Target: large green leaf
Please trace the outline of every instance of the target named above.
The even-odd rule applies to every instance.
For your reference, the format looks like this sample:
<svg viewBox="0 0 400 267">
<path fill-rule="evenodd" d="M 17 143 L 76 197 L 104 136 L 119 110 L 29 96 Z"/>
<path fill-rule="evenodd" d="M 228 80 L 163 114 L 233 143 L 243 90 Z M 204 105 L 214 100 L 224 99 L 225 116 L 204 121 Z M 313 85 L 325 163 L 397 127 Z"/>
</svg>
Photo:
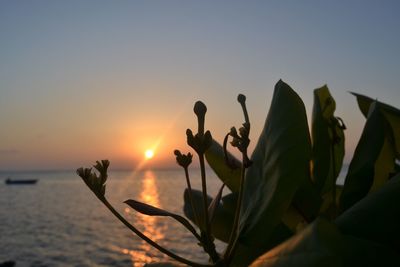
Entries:
<svg viewBox="0 0 400 267">
<path fill-rule="evenodd" d="M 263 245 L 265 246 L 246 245 L 242 243 L 237 244 L 237 247 L 235 251 L 234 257 L 231 263 L 230 267 L 240 267 L 247 266 L 257 258 L 264 253 L 269 250 L 275 247 L 291 237 L 294 233 L 283 223 L 279 223 L 268 237 L 268 244 Z"/>
<path fill-rule="evenodd" d="M 229 161 L 237 168 L 233 169 L 226 164 L 223 148 L 219 143 L 213 140 L 211 147 L 205 152 L 206 159 L 210 166 L 216 174 L 222 181 L 232 192 L 237 192 L 239 189 L 241 168 L 241 162 L 237 159 L 230 153 L 228 151 L 228 155 Z"/>
<path fill-rule="evenodd" d="M 369 240 L 387 245 L 400 252 L 400 210 L 399 206 L 400 200 L 400 174 L 398 174 L 377 191 L 372 193 L 349 209 L 337 218 L 335 221 L 341 231 L 345 234 L 350 234 L 356 237 Z"/>
<path fill-rule="evenodd" d="M 314 183 L 310 179 L 306 179 L 299 187 L 293 198 L 292 202 L 289 208 L 287 209 L 282 218 L 282 222 L 288 226 L 292 231 L 292 232 L 296 232 L 300 230 L 305 227 L 308 223 L 313 221 L 318 215 L 320 210 L 321 204 L 321 197 Z"/>
<path fill-rule="evenodd" d="M 321 210 L 326 216 L 335 217 L 337 202 L 332 199 L 337 199 L 340 192 L 337 191 L 336 180 L 340 172 L 342 166 L 345 150 L 344 144 L 345 140 L 344 135 L 344 126 L 341 120 L 334 116 L 336 105 L 335 101 L 332 97 L 327 86 L 322 87 L 314 90 L 314 102 L 312 122 L 312 137 L 313 141 L 312 168 L 312 181 L 309 179 L 302 183 L 295 195 L 291 207 L 284 217 L 284 221 L 291 229 L 296 230 L 300 228 L 307 222 L 314 220 Z"/>
<path fill-rule="evenodd" d="M 348 267 L 361 266 L 399 266 L 400 260 L 396 252 L 380 244 L 346 235 L 343 235 L 334 224 L 322 218 L 318 219 L 301 232 L 293 237 L 260 257 L 249 266 L 254 267 L 309 267 L 332 266 L 337 267 L 344 266 Z"/>
<path fill-rule="evenodd" d="M 379 103 L 380 108 L 382 113 L 390 125 L 391 128 L 392 140 L 391 140 L 396 148 L 396 155 L 397 159 L 400 159 L 400 110 L 396 108 L 381 102 L 375 100 L 366 96 L 352 92 L 352 94 L 356 96 L 359 107 L 365 117 L 368 117 L 368 114 L 371 104 L 375 102 Z"/>
<path fill-rule="evenodd" d="M 323 195 L 328 192 L 331 192 L 335 187 L 337 178 L 340 172 L 342 165 L 345 152 L 344 142 L 345 144 L 344 130 L 339 121 L 334 115 L 336 107 L 335 101 L 331 95 L 327 86 L 322 87 L 314 90 L 314 103 L 312 117 L 313 162 L 313 178 L 316 185 Z"/>
<path fill-rule="evenodd" d="M 342 211 L 346 210 L 368 194 L 371 190 L 375 190 L 388 180 L 391 174 L 394 170 L 395 159 L 394 154 L 394 149 L 388 142 L 389 137 L 385 135 L 387 124 L 385 119 L 382 115 L 377 102 L 370 106 L 370 111 L 361 137 L 357 146 L 347 174 L 340 200 L 340 206 Z"/>
<path fill-rule="evenodd" d="M 299 220 L 291 220 L 295 223 L 297 229 L 298 223 L 302 224 L 302 221 L 306 223 L 314 220 L 318 216 L 321 205 L 321 197 L 314 183 L 310 179 L 306 179 L 300 186 L 295 194 L 291 205 L 294 211 L 300 215 Z"/>
<path fill-rule="evenodd" d="M 235 206 L 232 205 L 231 200 L 232 196 L 228 195 L 229 196 L 222 197 L 222 200 L 220 204 L 214 207 L 214 212 L 213 219 L 211 225 L 211 231 L 213 236 L 221 241 L 228 242 L 234 218 Z M 192 194 L 193 202 L 195 209 L 198 213 L 200 224 L 204 223 L 204 212 L 203 203 L 202 192 L 198 190 L 192 190 Z M 202 229 L 204 229 L 204 225 L 198 225 L 194 215 L 189 197 L 188 189 L 186 189 L 184 193 L 184 214 L 188 218 Z M 227 198 L 229 204 L 227 208 L 224 204 L 225 204 L 224 199 Z M 208 206 L 212 202 L 212 198 L 208 196 Z"/>
<path fill-rule="evenodd" d="M 240 231 L 239 242 L 243 245 L 250 245 L 259 247 L 268 246 L 269 238 L 276 226 L 280 223 L 283 216 L 289 207 L 296 192 L 301 184 L 309 178 L 309 167 L 311 155 L 311 147 L 306 115 L 304 105 L 299 96 L 283 81 L 279 81 L 276 85 L 269 113 L 266 120 L 265 125 L 251 159 L 253 163 L 246 173 L 242 213 L 240 221 Z"/>
<path fill-rule="evenodd" d="M 238 200 L 238 193 L 231 193 L 222 197 L 222 201 L 224 208 L 228 210 L 233 213 L 235 212 Z"/>
<path fill-rule="evenodd" d="M 322 202 L 320 208 L 319 215 L 330 219 L 334 219 L 337 217 L 339 213 L 339 208 L 338 210 L 340 199 L 341 193 L 343 189 L 343 185 L 336 185 L 336 190 L 335 199 L 331 191 L 326 193 L 322 196 Z"/>
</svg>

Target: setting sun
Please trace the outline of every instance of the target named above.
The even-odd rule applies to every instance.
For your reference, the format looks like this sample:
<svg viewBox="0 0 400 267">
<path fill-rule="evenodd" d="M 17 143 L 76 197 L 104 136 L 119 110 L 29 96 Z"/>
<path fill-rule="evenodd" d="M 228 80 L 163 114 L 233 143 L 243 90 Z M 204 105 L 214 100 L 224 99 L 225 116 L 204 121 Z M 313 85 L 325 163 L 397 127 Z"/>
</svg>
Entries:
<svg viewBox="0 0 400 267">
<path fill-rule="evenodd" d="M 144 154 L 146 159 L 150 159 L 153 158 L 154 154 L 154 151 L 150 149 L 149 149 L 147 150 L 146 150 Z"/>
</svg>

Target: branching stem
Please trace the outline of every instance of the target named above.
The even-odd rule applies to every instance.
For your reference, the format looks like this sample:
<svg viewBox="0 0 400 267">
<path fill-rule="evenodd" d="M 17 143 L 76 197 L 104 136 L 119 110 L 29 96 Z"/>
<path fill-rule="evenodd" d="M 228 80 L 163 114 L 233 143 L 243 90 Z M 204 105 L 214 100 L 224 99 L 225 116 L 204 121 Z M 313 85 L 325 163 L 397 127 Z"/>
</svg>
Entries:
<svg viewBox="0 0 400 267">
<path fill-rule="evenodd" d="M 218 254 L 215 249 L 215 246 L 212 240 L 211 235 L 211 230 L 208 211 L 208 200 L 206 179 L 205 164 L 204 156 L 203 152 L 198 154 L 199 158 L 201 174 L 202 187 L 203 203 L 204 220 L 205 242 L 205 249 L 206 251 L 210 256 L 213 262 L 218 262 L 220 259 Z"/>
<path fill-rule="evenodd" d="M 128 228 L 138 236 L 146 242 L 161 252 L 178 261 L 179 262 L 195 267 L 211 267 L 215 265 L 202 264 L 198 263 L 197 263 L 181 257 L 177 255 L 169 250 L 163 247 L 154 241 L 149 238 L 132 225 L 117 211 L 114 208 L 108 201 L 105 197 L 99 197 L 100 200 L 113 214 L 116 217 Z"/>
<path fill-rule="evenodd" d="M 246 168 L 245 165 L 245 156 L 246 155 L 242 154 L 243 159 L 242 160 L 241 173 L 240 182 L 239 193 L 238 197 L 236 210 L 234 220 L 228 245 L 226 249 L 224 257 L 225 261 L 228 265 L 231 260 L 236 245 L 238 232 L 239 222 L 241 213 L 241 209 L 243 198 L 244 185 L 245 173 Z"/>
</svg>

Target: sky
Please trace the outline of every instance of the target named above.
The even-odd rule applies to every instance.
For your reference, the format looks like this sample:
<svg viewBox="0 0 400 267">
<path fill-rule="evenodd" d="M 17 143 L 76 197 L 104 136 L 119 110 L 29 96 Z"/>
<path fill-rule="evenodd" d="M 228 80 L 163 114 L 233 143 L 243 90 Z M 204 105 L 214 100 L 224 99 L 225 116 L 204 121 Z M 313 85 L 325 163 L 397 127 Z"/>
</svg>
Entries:
<svg viewBox="0 0 400 267">
<path fill-rule="evenodd" d="M 239 126 L 244 120 L 236 96 L 240 93 L 245 93 L 252 127 L 250 151 L 254 148 L 269 109 L 274 86 L 280 78 L 288 84 L 303 98 L 310 121 L 313 101 L 313 89 L 327 84 L 337 104 L 336 114 L 346 122 L 346 162 L 350 161 L 365 120 L 359 111 L 354 97 L 347 92 L 352 91 L 370 96 L 394 106 L 400 107 L 399 79 L 400 75 L 400 1 L 392 1 L 160 1 L 6 1 L 0 3 L 0 170 L 40 170 L 71 169 L 89 165 L 100 159 L 109 159 L 113 168 L 131 169 L 140 165 L 165 168 L 175 166 L 174 150 L 191 151 L 186 144 L 186 128 L 196 129 L 196 119 L 192 110 L 195 101 L 202 100 L 207 106 L 206 127 L 220 143 L 231 126 Z M 145 149 L 155 149 L 154 158 L 144 163 L 143 157 Z"/>
</svg>

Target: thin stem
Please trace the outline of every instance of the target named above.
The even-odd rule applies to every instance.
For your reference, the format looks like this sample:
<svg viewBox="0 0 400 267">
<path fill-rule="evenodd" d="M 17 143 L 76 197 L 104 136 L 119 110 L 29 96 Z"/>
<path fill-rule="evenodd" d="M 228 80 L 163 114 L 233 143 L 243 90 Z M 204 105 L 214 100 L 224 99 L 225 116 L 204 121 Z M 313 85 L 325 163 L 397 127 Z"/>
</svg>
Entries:
<svg viewBox="0 0 400 267">
<path fill-rule="evenodd" d="M 178 261 L 187 265 L 195 267 L 210 267 L 215 265 L 210 265 L 197 263 L 186 259 L 179 256 L 167 249 L 158 244 L 149 238 L 132 225 L 119 213 L 113 207 L 107 200 L 105 197 L 99 197 L 100 200 L 113 214 L 115 216 L 127 227 L 138 236 L 146 242 L 161 252 Z"/>
<path fill-rule="evenodd" d="M 191 207 L 194 214 L 194 218 L 195 222 L 200 229 L 200 221 L 199 219 L 197 210 L 194 204 L 192 193 L 192 190 L 189 176 L 188 167 L 184 168 L 187 185 L 189 191 L 188 191 Z"/>
<path fill-rule="evenodd" d="M 220 258 L 218 254 L 215 249 L 215 246 L 212 240 L 211 235 L 211 229 L 209 220 L 208 209 L 208 198 L 207 191 L 206 178 L 205 167 L 204 154 L 202 153 L 198 153 L 200 165 L 201 173 L 202 186 L 203 202 L 204 221 L 205 229 L 204 228 L 205 233 L 205 243 L 206 241 L 205 247 L 204 247 L 206 251 L 210 256 L 213 262 L 218 262 Z"/>
<path fill-rule="evenodd" d="M 204 156 L 203 154 L 199 154 L 199 158 L 201 170 L 202 191 L 203 197 L 203 205 L 205 221 L 205 230 L 207 237 L 210 235 L 210 228 L 208 216 L 208 201 L 207 189 L 206 180 L 205 167 Z"/>
<path fill-rule="evenodd" d="M 238 96 L 238 102 L 240 103 L 244 114 L 245 120 L 246 123 L 250 124 L 250 122 L 246 106 L 245 104 L 246 98 L 244 95 L 240 94 Z"/>
<path fill-rule="evenodd" d="M 243 198 L 245 171 L 244 160 L 245 162 L 245 156 L 246 155 L 242 154 L 243 160 L 242 158 L 241 174 L 239 192 L 237 203 L 237 206 L 235 214 L 234 221 L 232 228 L 231 233 L 229 240 L 228 245 L 225 252 L 224 258 L 228 266 L 234 251 L 237 240 L 237 236 L 238 232 L 239 222 L 241 211 L 241 209 Z"/>
</svg>

